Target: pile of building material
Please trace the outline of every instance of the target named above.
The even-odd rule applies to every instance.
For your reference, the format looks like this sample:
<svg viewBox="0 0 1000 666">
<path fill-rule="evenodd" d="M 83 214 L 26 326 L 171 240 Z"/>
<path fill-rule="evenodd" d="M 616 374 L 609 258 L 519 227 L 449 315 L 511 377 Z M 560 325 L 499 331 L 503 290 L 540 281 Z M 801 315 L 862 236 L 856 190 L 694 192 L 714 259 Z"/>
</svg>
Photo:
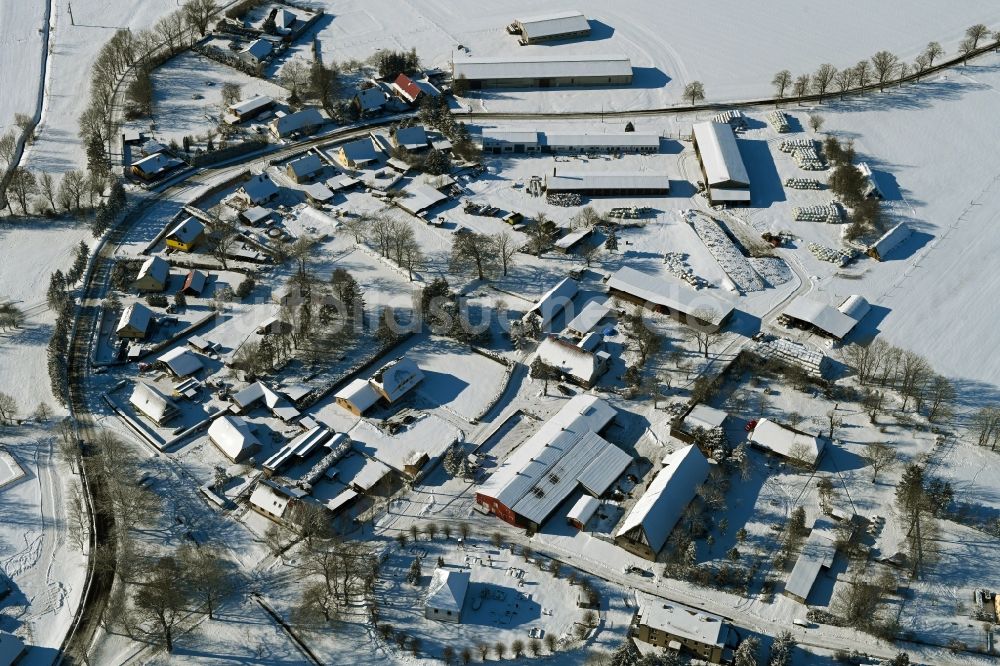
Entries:
<svg viewBox="0 0 1000 666">
<path fill-rule="evenodd" d="M 788 178 L 785 182 L 785 186 L 793 189 L 808 190 L 817 190 L 822 189 L 822 184 L 819 180 L 804 178 Z"/>
<path fill-rule="evenodd" d="M 686 216 L 688 221 L 716 260 L 738 288 L 745 293 L 764 290 L 765 286 L 760 277 L 749 263 L 747 259 L 720 227 L 716 221 L 689 210 Z"/>
<path fill-rule="evenodd" d="M 746 117 L 741 110 L 728 110 L 718 114 L 712 118 L 712 122 L 729 124 L 735 129 L 745 130 L 747 127 L 747 122 Z"/>
<path fill-rule="evenodd" d="M 639 219 L 649 214 L 651 210 L 649 207 L 639 207 L 633 206 L 631 207 L 618 207 L 612 208 L 608 215 L 609 218 L 625 219 Z"/>
<path fill-rule="evenodd" d="M 758 341 L 753 351 L 758 356 L 767 360 L 773 359 L 786 364 L 800 367 L 812 376 L 821 377 L 822 371 L 826 364 L 827 359 L 822 353 L 809 349 L 803 345 L 784 338 L 771 338 Z"/>
<path fill-rule="evenodd" d="M 794 139 L 787 139 L 780 142 L 778 147 L 781 152 L 790 153 L 800 149 L 811 148 L 815 149 L 815 143 L 813 140 L 806 138 L 798 138 Z"/>
<path fill-rule="evenodd" d="M 793 207 L 793 219 L 797 221 L 822 222 L 833 224 L 840 223 L 842 220 L 840 207 L 835 201 L 829 204 L 799 207 Z"/>
<path fill-rule="evenodd" d="M 786 133 L 790 131 L 789 119 L 787 114 L 784 111 L 774 110 L 767 114 L 767 120 L 776 131 L 780 133 Z"/>
<path fill-rule="evenodd" d="M 546 199 L 549 204 L 567 207 L 581 206 L 582 202 L 582 198 L 579 194 L 573 193 L 548 193 Z"/>
<path fill-rule="evenodd" d="M 677 252 L 667 252 L 664 256 L 664 262 L 668 271 L 676 277 L 688 283 L 696 289 L 700 289 L 708 286 L 708 282 L 694 273 L 692 269 L 686 264 L 686 254 Z"/>
<path fill-rule="evenodd" d="M 831 248 L 814 243 L 810 243 L 808 248 L 814 255 L 821 260 L 836 264 L 841 267 L 845 266 L 856 258 L 857 251 L 853 250 L 837 249 Z"/>
</svg>

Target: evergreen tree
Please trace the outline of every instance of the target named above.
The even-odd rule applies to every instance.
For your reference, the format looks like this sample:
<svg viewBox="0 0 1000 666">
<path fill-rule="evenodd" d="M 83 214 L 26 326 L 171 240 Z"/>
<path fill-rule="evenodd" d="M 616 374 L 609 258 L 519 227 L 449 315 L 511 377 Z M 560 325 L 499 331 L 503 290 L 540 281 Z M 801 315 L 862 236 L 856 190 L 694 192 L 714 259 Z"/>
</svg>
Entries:
<svg viewBox="0 0 1000 666">
<path fill-rule="evenodd" d="M 416 557 L 411 564 L 407 575 L 406 582 L 412 585 L 418 585 L 422 576 L 421 561 L 419 557 Z"/>
<path fill-rule="evenodd" d="M 50 307 L 55 310 L 59 310 L 67 298 L 66 292 L 67 286 L 67 281 L 62 271 L 57 269 L 50 277 L 50 282 L 47 293 L 47 301 Z"/>
<path fill-rule="evenodd" d="M 612 226 L 605 242 L 605 249 L 611 252 L 617 251 L 619 246 L 618 241 L 616 228 Z"/>
</svg>

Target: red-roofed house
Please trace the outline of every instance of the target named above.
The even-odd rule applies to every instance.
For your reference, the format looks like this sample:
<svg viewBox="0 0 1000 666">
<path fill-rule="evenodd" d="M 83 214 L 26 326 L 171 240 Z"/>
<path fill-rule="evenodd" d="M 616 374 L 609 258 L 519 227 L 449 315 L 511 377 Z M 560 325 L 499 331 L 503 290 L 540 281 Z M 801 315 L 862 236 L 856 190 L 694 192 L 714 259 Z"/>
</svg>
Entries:
<svg viewBox="0 0 1000 666">
<path fill-rule="evenodd" d="M 390 86 L 393 93 L 402 100 L 410 104 L 415 104 L 425 95 L 429 95 L 433 97 L 440 95 L 440 91 L 427 80 L 414 80 L 404 74 L 399 74 L 395 80 Z"/>
</svg>

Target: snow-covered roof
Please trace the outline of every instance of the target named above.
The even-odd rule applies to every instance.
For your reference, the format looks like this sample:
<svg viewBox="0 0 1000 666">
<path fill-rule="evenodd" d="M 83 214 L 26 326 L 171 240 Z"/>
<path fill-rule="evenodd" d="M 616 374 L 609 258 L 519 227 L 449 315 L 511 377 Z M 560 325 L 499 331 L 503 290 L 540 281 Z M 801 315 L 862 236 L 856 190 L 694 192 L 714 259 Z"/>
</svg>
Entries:
<svg viewBox="0 0 1000 666">
<path fill-rule="evenodd" d="M 566 234 L 555 242 L 555 247 L 565 251 L 569 250 L 578 243 L 589 236 L 593 233 L 593 229 L 586 227 L 570 231 Z"/>
<path fill-rule="evenodd" d="M 180 377 L 185 377 L 195 373 L 203 368 L 203 363 L 198 355 L 182 347 L 177 347 L 169 351 L 158 357 L 157 361 L 166 365 L 175 376 Z"/>
<path fill-rule="evenodd" d="M 303 187 L 303 190 L 309 198 L 318 203 L 323 203 L 333 199 L 335 193 L 322 183 L 312 183 Z M 328 222 L 335 222 L 331 217 Z M 310 208 L 304 210 L 314 210 Z"/>
<path fill-rule="evenodd" d="M 894 248 L 911 235 L 911 228 L 904 222 L 900 222 L 888 231 L 871 246 L 868 249 L 868 254 L 877 253 L 880 260 L 885 258 Z"/>
<path fill-rule="evenodd" d="M 7 666 L 13 664 L 24 654 L 26 647 L 22 639 L 15 635 L 4 631 L 0 631 L 0 665 Z"/>
<path fill-rule="evenodd" d="M 159 152 L 132 163 L 132 167 L 136 168 L 147 176 L 156 175 L 166 170 L 182 164 L 181 160 L 173 157 L 163 152 Z"/>
<path fill-rule="evenodd" d="M 358 179 L 344 174 L 340 174 L 329 178 L 326 181 L 327 186 L 334 190 L 346 189 L 358 185 L 361 181 Z"/>
<path fill-rule="evenodd" d="M 506 460 L 478 490 L 478 494 L 494 498 L 528 520 L 540 524 L 574 490 L 586 480 L 586 490 L 595 495 L 601 495 L 630 464 L 632 457 L 598 435 L 615 417 L 617 411 L 603 400 L 589 394 L 581 394 L 574 397 Z"/>
<path fill-rule="evenodd" d="M 324 164 L 320 158 L 314 154 L 310 153 L 293 160 L 288 163 L 287 167 L 291 169 L 296 178 L 308 177 L 324 168 Z"/>
<path fill-rule="evenodd" d="M 382 108 L 388 100 L 388 96 L 384 91 L 377 87 L 372 87 L 358 92 L 356 98 L 362 112 L 376 110 Z"/>
<path fill-rule="evenodd" d="M 251 204 L 256 204 L 266 201 L 277 194 L 278 190 L 277 186 L 266 173 L 261 173 L 253 176 L 246 181 L 242 183 L 239 189 L 246 195 Z"/>
<path fill-rule="evenodd" d="M 205 228 L 203 223 L 193 217 L 187 217 L 170 230 L 167 235 L 167 239 L 173 239 L 181 243 L 188 244 L 192 243 L 201 236 Z"/>
<path fill-rule="evenodd" d="M 572 319 L 567 325 L 568 330 L 584 336 L 600 323 L 600 321 L 609 315 L 613 309 L 608 300 L 600 301 L 595 300 L 587 303 L 577 316 Z"/>
<path fill-rule="evenodd" d="M 333 437 L 334 433 L 325 426 L 317 425 L 301 433 L 288 442 L 261 464 L 265 469 L 273 472 L 278 471 L 293 457 L 302 458 L 310 454 Z"/>
<path fill-rule="evenodd" d="M 844 314 L 859 322 L 867 315 L 871 308 L 869 302 L 863 297 L 859 295 L 850 295 L 837 309 Z"/>
<path fill-rule="evenodd" d="M 229 111 L 236 115 L 240 116 L 254 113 L 262 110 L 274 104 L 274 100 L 270 97 L 266 96 L 256 96 L 246 100 L 242 100 L 229 106 Z"/>
<path fill-rule="evenodd" d="M 600 500 L 590 495 L 583 495 L 573 506 L 567 514 L 567 519 L 577 521 L 580 525 L 585 525 L 601 505 Z"/>
<path fill-rule="evenodd" d="M 282 396 L 259 381 L 246 387 L 232 396 L 232 401 L 244 410 L 262 400 L 266 407 L 276 416 L 285 421 L 289 421 L 299 416 L 299 412 Z"/>
<path fill-rule="evenodd" d="M 677 280 L 667 276 L 653 276 L 629 267 L 623 267 L 611 276 L 607 283 L 609 288 L 618 290 L 656 305 L 689 315 L 703 310 L 712 325 L 718 325 L 732 313 L 734 306 L 729 302 L 703 292 L 698 292 Z"/>
<path fill-rule="evenodd" d="M 459 571 L 436 568 L 429 586 L 425 606 L 442 611 L 450 611 L 457 615 L 461 613 L 470 579 L 470 573 L 465 571 Z"/>
<path fill-rule="evenodd" d="M 602 369 L 600 359 L 593 353 L 584 349 L 569 341 L 549 335 L 540 344 L 537 351 L 537 357 L 547 364 L 556 368 L 562 373 L 577 379 L 583 383 L 590 384 L 598 377 Z"/>
<path fill-rule="evenodd" d="M 594 55 L 569 55 L 547 56 L 542 55 L 515 57 L 465 57 L 457 53 L 453 58 L 453 73 L 454 79 L 464 75 L 468 80 L 502 80 L 506 79 L 628 77 L 632 75 L 632 66 L 629 58 L 622 54 Z"/>
<path fill-rule="evenodd" d="M 685 429 L 691 430 L 698 428 L 709 430 L 722 426 L 728 415 L 725 411 L 700 403 L 695 406 L 684 420 Z"/>
<path fill-rule="evenodd" d="M 548 190 L 557 191 L 621 190 L 626 191 L 644 190 L 669 191 L 670 181 L 668 175 L 645 172 L 581 172 L 577 173 L 561 172 L 555 175 L 547 174 L 545 178 L 545 185 Z"/>
<path fill-rule="evenodd" d="M 823 451 L 825 444 L 823 439 L 790 429 L 766 418 L 761 418 L 757 423 L 754 429 L 748 436 L 748 440 L 758 446 L 772 451 L 784 457 L 799 459 L 812 465 L 816 463 Z"/>
<path fill-rule="evenodd" d="M 481 143 L 486 146 L 502 145 L 509 144 L 522 144 L 528 146 L 534 146 L 539 145 L 539 132 L 531 130 L 516 130 L 484 129 L 481 134 Z"/>
<path fill-rule="evenodd" d="M 372 377 L 370 381 L 373 387 L 383 394 L 390 403 L 399 399 L 418 384 L 424 378 L 424 374 L 413 360 L 406 357 L 400 357 L 382 366 Z"/>
<path fill-rule="evenodd" d="M 396 200 L 397 205 L 414 215 L 427 210 L 448 198 L 449 197 L 433 187 L 426 184 L 414 181 L 404 187 L 402 191 L 406 196 L 400 198 Z"/>
<path fill-rule="evenodd" d="M 822 568 L 830 568 L 833 562 L 836 551 L 835 541 L 832 537 L 832 523 L 824 519 L 819 519 L 815 523 L 809 536 L 803 545 L 798 558 L 786 583 L 784 591 L 802 599 L 807 599 L 816 579 Z"/>
<path fill-rule="evenodd" d="M 663 467 L 652 481 L 643 495 L 639 498 L 617 530 L 615 536 L 646 543 L 655 554 L 661 549 L 686 508 L 695 496 L 698 488 L 707 479 L 710 463 L 696 446 L 690 445 L 666 455 L 663 461 Z"/>
<path fill-rule="evenodd" d="M 280 8 L 276 13 L 275 18 L 275 24 L 278 28 L 285 29 L 289 29 L 293 26 L 297 19 L 296 14 L 284 8 Z"/>
<path fill-rule="evenodd" d="M 160 423 L 167 421 L 178 413 L 176 404 L 156 387 L 141 381 L 137 381 L 130 397 L 130 403 L 155 422 Z"/>
<path fill-rule="evenodd" d="M 183 287 L 183 291 L 190 291 L 196 294 L 200 294 L 203 290 L 207 281 L 207 277 L 205 273 L 197 269 L 191 269 L 185 278 L 185 281 Z"/>
<path fill-rule="evenodd" d="M 137 302 L 129 305 L 123 312 L 116 327 L 116 333 L 120 333 L 125 330 L 131 328 L 139 331 L 144 334 L 147 330 L 153 314 L 151 310 L 141 303 Z"/>
<path fill-rule="evenodd" d="M 554 134 L 545 132 L 542 145 L 555 149 L 566 148 L 634 148 L 659 149 L 661 137 L 657 135 L 647 134 L 641 134 L 633 132 L 607 133 Z"/>
<path fill-rule="evenodd" d="M 338 391 L 335 395 L 335 399 L 347 401 L 357 407 L 361 412 L 365 411 L 377 402 L 380 396 L 376 390 L 367 380 L 358 378 L 353 380 L 346 386 Z"/>
<path fill-rule="evenodd" d="M 850 333 L 850 332 L 859 321 L 827 304 L 816 301 L 804 296 L 800 296 L 791 302 L 783 311 L 783 315 L 796 320 L 807 323 L 837 339 L 841 339 Z"/>
<path fill-rule="evenodd" d="M 260 206 L 254 206 L 242 212 L 242 216 L 246 219 L 249 224 L 255 225 L 269 218 L 275 212 L 271 209 Z"/>
<path fill-rule="evenodd" d="M 249 499 L 250 504 L 268 513 L 281 517 L 283 516 L 292 497 L 286 488 L 266 479 L 258 481 Z"/>
<path fill-rule="evenodd" d="M 666 633 L 688 639 L 703 645 L 724 646 L 728 638 L 729 630 L 724 618 L 698 609 L 650 595 L 639 591 L 636 598 L 639 603 L 639 622 L 643 625 L 660 630 Z"/>
<path fill-rule="evenodd" d="M 590 26 L 585 16 L 577 11 L 564 11 L 517 19 L 522 31 L 522 36 L 531 40 L 557 36 L 567 34 L 589 32 Z"/>
<path fill-rule="evenodd" d="M 341 146 L 342 153 L 348 163 L 361 164 L 365 164 L 377 160 L 377 155 L 371 138 L 363 138 L 358 140 L 346 143 Z"/>
<path fill-rule="evenodd" d="M 317 108 L 306 108 L 296 112 L 292 113 L 276 119 L 271 122 L 272 131 L 276 133 L 279 137 L 284 137 L 294 132 L 299 131 L 307 127 L 322 125 L 325 121 Z"/>
<path fill-rule="evenodd" d="M 567 277 L 560 281 L 540 298 L 525 315 L 536 314 L 541 320 L 540 325 L 544 327 L 549 324 L 554 317 L 571 303 L 574 296 L 578 293 L 579 285 L 575 280 Z"/>
<path fill-rule="evenodd" d="M 391 473 L 391 469 L 380 461 L 355 453 L 346 457 L 336 464 L 336 477 L 340 482 L 357 488 L 362 492 L 368 492 L 373 488 L 387 475 Z"/>
<path fill-rule="evenodd" d="M 208 430 L 208 435 L 211 441 L 231 460 L 238 461 L 242 459 L 253 451 L 257 450 L 261 445 L 246 421 L 238 416 L 230 415 L 223 415 L 213 421 Z"/>
<path fill-rule="evenodd" d="M 272 43 L 268 40 L 260 38 L 254 41 L 240 52 L 246 54 L 259 61 L 270 55 L 273 49 Z"/>
<path fill-rule="evenodd" d="M 455 426 L 441 418 L 430 414 L 423 414 L 405 428 L 390 435 L 363 418 L 348 433 L 357 450 L 367 456 L 376 458 L 400 473 L 412 472 L 406 468 L 425 456 L 429 459 L 435 459 L 444 453 L 451 444 L 457 441 L 461 434 Z"/>
<path fill-rule="evenodd" d="M 428 139 L 426 131 L 423 126 L 418 125 L 399 129 L 395 132 L 394 137 L 396 144 L 408 150 L 414 150 L 428 147 Z"/>
<path fill-rule="evenodd" d="M 702 122 L 693 125 L 694 135 L 706 174 L 708 186 L 733 185 L 749 187 L 750 180 L 738 146 L 732 126 L 727 123 Z"/>
<path fill-rule="evenodd" d="M 169 262 L 158 256 L 150 256 L 141 266 L 137 278 L 137 282 L 151 277 L 156 283 L 164 284 L 168 281 L 170 265 Z"/>
</svg>

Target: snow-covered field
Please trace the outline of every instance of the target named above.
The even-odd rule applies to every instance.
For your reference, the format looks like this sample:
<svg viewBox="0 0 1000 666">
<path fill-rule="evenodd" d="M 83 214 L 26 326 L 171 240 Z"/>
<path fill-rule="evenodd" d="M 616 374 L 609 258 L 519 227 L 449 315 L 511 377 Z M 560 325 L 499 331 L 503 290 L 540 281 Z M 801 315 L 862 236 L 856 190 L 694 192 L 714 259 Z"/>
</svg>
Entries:
<svg viewBox="0 0 1000 666">
<path fill-rule="evenodd" d="M 22 113 L 33 116 L 37 106 L 40 74 L 44 55 L 43 40 L 45 28 L 45 2 L 0 2 L 0 72 L 10 73 L 17 72 L 18 82 L 5 81 L 5 92 L 0 101 L 0 136 L 11 130 L 19 131 L 13 125 L 15 114 Z"/>
</svg>

